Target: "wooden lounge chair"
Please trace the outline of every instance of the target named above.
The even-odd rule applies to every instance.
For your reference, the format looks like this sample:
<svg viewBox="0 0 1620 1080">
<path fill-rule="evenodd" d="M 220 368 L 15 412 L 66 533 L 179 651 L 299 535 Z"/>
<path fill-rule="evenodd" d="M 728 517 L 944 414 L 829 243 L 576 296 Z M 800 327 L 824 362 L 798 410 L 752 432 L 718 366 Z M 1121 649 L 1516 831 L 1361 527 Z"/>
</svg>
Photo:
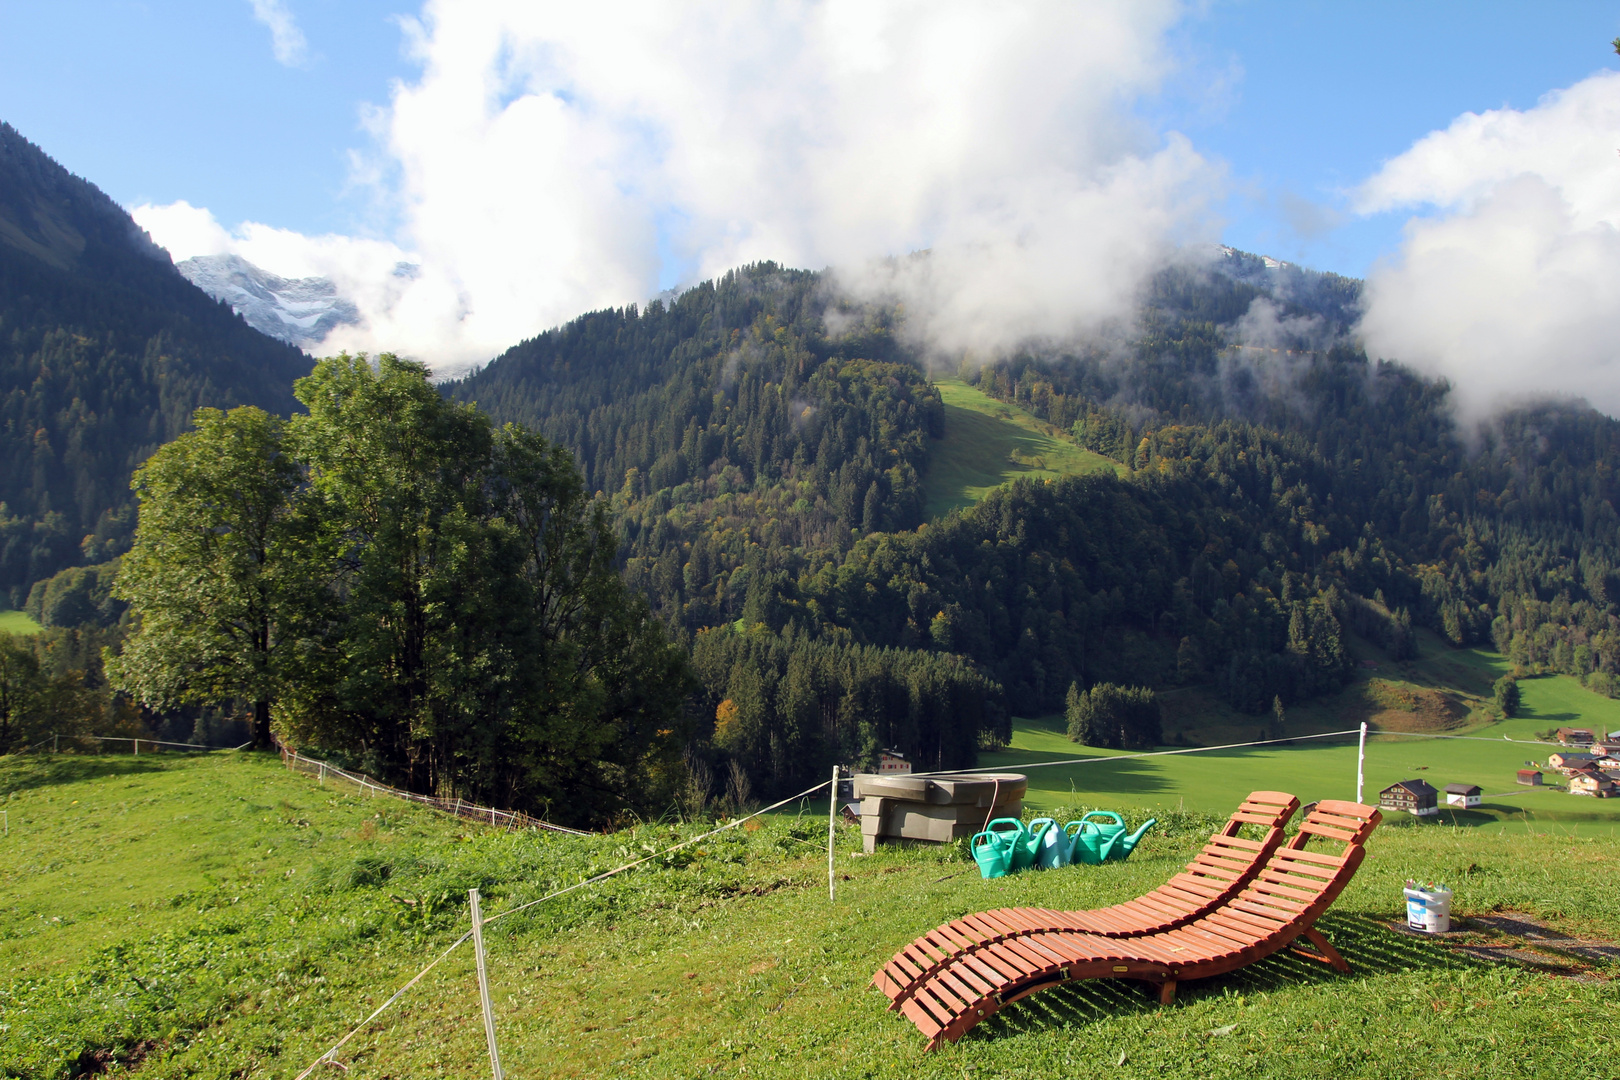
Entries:
<svg viewBox="0 0 1620 1080">
<path fill-rule="evenodd" d="M 1299 800 L 1286 793 L 1258 791 L 1251 793 L 1184 871 L 1150 893 L 1125 903 L 1090 911 L 1064 911 L 1034 908 L 1007 908 L 971 915 L 936 928 L 903 948 L 872 980 L 891 1000 L 891 1009 L 898 1010 L 905 1000 L 940 968 L 963 955 L 1015 938 L 1076 931 L 1111 937 L 1129 937 L 1168 930 L 1191 921 L 1235 897 L 1251 881 L 1284 839 L 1283 827 L 1299 807 Z M 1266 830 L 1259 840 L 1246 839 L 1237 834 L 1247 824 Z"/>
<path fill-rule="evenodd" d="M 1291 946 L 1300 954 L 1348 972 L 1349 966 L 1313 925 L 1351 878 L 1364 857 L 1364 842 L 1382 818 L 1377 808 L 1325 799 L 1308 815 L 1295 838 L 1272 854 L 1258 875 L 1235 898 L 1191 922 L 1168 930 L 1130 938 L 1112 938 L 1092 933 L 1061 932 L 1011 938 L 962 954 L 939 967 L 902 1002 L 901 1010 L 929 1040 L 927 1050 L 956 1039 L 1006 1005 L 1069 980 L 1125 977 L 1160 985 L 1160 1003 L 1171 1003 L 1178 982 L 1224 974 Z M 1306 843 L 1315 838 L 1344 845 L 1337 855 L 1306 850 Z M 1303 936 L 1315 951 L 1300 950 L 1295 943 Z"/>
</svg>

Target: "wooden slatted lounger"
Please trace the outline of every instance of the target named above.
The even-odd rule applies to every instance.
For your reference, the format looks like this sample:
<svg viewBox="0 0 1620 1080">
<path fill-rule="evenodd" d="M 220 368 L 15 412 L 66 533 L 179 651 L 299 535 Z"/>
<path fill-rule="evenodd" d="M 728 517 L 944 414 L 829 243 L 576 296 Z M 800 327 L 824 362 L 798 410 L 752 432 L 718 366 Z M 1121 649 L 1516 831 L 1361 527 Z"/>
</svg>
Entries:
<svg viewBox="0 0 1620 1080">
<path fill-rule="evenodd" d="M 1300 801 L 1288 793 L 1258 791 L 1251 793 L 1184 871 L 1151 893 L 1125 903 L 1090 911 L 1064 911 L 1034 908 L 1006 908 L 971 915 L 936 928 L 900 950 L 872 980 L 891 1000 L 891 1010 L 898 1010 L 914 990 L 945 965 L 963 955 L 1012 938 L 1077 931 L 1109 937 L 1128 937 L 1163 931 L 1190 922 L 1236 896 L 1251 881 L 1284 839 L 1283 828 L 1297 809 Z M 1266 830 L 1260 840 L 1250 840 L 1237 835 L 1246 824 Z"/>
<path fill-rule="evenodd" d="M 1313 925 L 1346 885 L 1364 859 L 1366 839 L 1382 818 L 1377 809 L 1355 803 L 1325 800 L 1306 818 L 1294 840 L 1276 850 L 1253 881 L 1229 902 L 1189 923 L 1169 930 L 1131 938 L 1111 938 L 1085 932 L 1062 932 L 1012 938 L 963 954 L 940 967 L 908 996 L 901 1009 L 929 1040 L 927 1050 L 957 1039 L 987 1017 L 1019 999 L 1070 980 L 1123 977 L 1159 984 L 1164 1005 L 1172 1001 L 1178 982 L 1224 974 L 1294 945 L 1296 952 L 1347 972 L 1350 967 Z M 1338 856 L 1304 850 L 1312 837 L 1340 843 L 1344 846 Z M 1295 943 L 1303 936 L 1315 951 L 1300 950 Z"/>
</svg>

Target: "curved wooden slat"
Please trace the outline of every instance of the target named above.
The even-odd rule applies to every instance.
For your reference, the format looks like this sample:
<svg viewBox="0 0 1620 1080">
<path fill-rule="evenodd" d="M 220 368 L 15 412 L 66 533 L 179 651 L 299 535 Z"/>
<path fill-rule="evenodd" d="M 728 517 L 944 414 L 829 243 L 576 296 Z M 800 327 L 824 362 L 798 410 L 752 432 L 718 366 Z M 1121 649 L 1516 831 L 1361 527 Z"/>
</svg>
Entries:
<svg viewBox="0 0 1620 1080">
<path fill-rule="evenodd" d="M 1314 811 L 1290 844 L 1275 851 L 1250 883 L 1232 899 L 1191 922 L 1151 934 L 1121 939 L 1054 927 L 1045 934 L 1010 937 L 952 957 L 913 985 L 898 1007 L 928 1039 L 928 1049 L 956 1039 L 1006 1005 L 1065 981 L 1098 978 L 1131 978 L 1160 985 L 1162 1001 L 1168 1003 L 1178 982 L 1221 975 L 1291 946 L 1302 936 L 1317 948 L 1311 956 L 1346 971 L 1349 966 L 1313 926 L 1361 865 L 1367 837 L 1382 819 L 1377 808 L 1335 802 L 1319 821 Z M 1337 839 L 1333 834 L 1344 834 L 1342 854 L 1325 857 L 1303 849 L 1313 837 Z"/>
</svg>

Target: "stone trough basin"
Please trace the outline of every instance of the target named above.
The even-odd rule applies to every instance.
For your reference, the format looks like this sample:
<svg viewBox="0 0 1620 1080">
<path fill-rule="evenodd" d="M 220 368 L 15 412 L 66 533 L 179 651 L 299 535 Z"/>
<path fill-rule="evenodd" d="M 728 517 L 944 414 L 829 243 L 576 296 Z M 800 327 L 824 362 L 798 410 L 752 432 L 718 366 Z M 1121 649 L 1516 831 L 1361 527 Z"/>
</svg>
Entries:
<svg viewBox="0 0 1620 1080">
<path fill-rule="evenodd" d="M 866 852 L 873 852 L 877 843 L 907 840 L 947 843 L 978 833 L 991 818 L 1020 816 L 1028 779 L 1023 774 L 947 773 L 920 776 L 901 774 L 856 774 L 853 779 L 853 795 L 860 800 L 863 845 Z"/>
</svg>

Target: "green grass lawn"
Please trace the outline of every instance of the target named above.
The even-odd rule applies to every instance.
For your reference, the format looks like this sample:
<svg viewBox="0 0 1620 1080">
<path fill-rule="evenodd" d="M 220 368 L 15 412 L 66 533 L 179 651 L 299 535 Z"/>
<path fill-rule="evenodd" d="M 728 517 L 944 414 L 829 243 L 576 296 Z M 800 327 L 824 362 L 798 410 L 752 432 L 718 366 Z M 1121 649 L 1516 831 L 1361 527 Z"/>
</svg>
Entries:
<svg viewBox="0 0 1620 1080">
<path fill-rule="evenodd" d="M 1442 789 L 1451 782 L 1479 783 L 1487 797 L 1483 807 L 1467 811 L 1442 809 L 1441 821 L 1489 830 L 1544 831 L 1610 835 L 1620 832 L 1620 799 L 1603 800 L 1517 786 L 1514 773 L 1528 760 L 1542 762 L 1554 748 L 1501 742 L 1502 738 L 1533 740 L 1536 732 L 1554 726 L 1581 726 L 1611 730 L 1620 728 L 1620 703 L 1587 690 L 1569 676 L 1548 676 L 1520 681 L 1524 707 L 1520 717 L 1455 730 L 1471 739 L 1435 739 L 1391 734 L 1372 736 L 1367 747 L 1364 798 L 1372 802 L 1380 789 L 1402 779 L 1421 778 Z M 1211 813 L 1228 812 L 1249 790 L 1285 790 L 1306 799 L 1355 797 L 1356 750 L 1353 738 L 1152 758 L 1033 769 L 1028 772 L 1031 806 L 1105 808 L 1170 806 Z M 1085 749 L 1067 740 L 1061 716 L 1015 721 L 1012 744 L 1005 752 L 982 755 L 981 765 L 1008 767 L 1094 754 L 1106 759 L 1117 752 Z M 1451 665 L 1488 683 L 1500 659 L 1480 650 L 1453 650 L 1450 657 L 1427 656 L 1422 662 L 1432 671 Z M 1254 739 L 1258 720 L 1251 718 L 1247 729 L 1222 719 L 1220 725 L 1196 732 L 1204 744 Z M 1313 720 L 1295 731 L 1329 731 L 1334 717 L 1302 713 Z M 1547 772 L 1548 783 L 1562 783 L 1561 775 Z"/>
<path fill-rule="evenodd" d="M 1085 1077 L 1228 1077 L 1593 1075 L 1613 1016 L 1612 966 L 1590 983 L 1484 964 L 1390 930 L 1408 875 L 1451 881 L 1460 916 L 1504 908 L 1530 912 L 1569 930 L 1620 936 L 1620 905 L 1612 888 L 1620 840 L 1561 833 L 1386 826 L 1373 835 L 1366 864 L 1321 926 L 1355 966 L 1346 976 L 1282 955 L 1209 982 L 1184 984 L 1171 1008 L 1134 983 L 1070 985 L 1008 1008 L 955 1045 L 924 1056 L 920 1035 L 867 984 L 874 970 L 914 935 L 965 912 L 1010 905 L 1093 907 L 1138 895 L 1169 877 L 1207 837 L 1213 820 L 1179 813 L 1146 839 L 1129 862 L 983 881 L 956 847 L 882 851 L 863 858 L 855 829 L 838 833 L 838 901 L 826 897 L 825 818 L 775 818 L 488 927 L 490 978 L 505 1068 L 515 1077 Z M 696 826 L 648 825 L 602 837 L 505 834 L 385 799 L 364 799 L 283 771 L 272 757 L 231 754 L 0 759 L 0 793 L 12 830 L 0 846 L 0 1075 L 32 1078 L 137 1071 L 141 1077 L 293 1077 L 466 929 L 465 889 L 479 886 L 490 915 L 695 833 Z M 463 946 L 317 1075 L 359 1078 L 487 1076 L 472 956 Z"/>
<path fill-rule="evenodd" d="M 23 611 L 7 610 L 0 612 L 0 632 L 22 635 L 29 635 L 37 633 L 43 629 L 40 624 Z"/>
<path fill-rule="evenodd" d="M 1124 469 L 1118 463 L 1080 447 L 1062 432 L 1019 407 L 993 399 L 958 379 L 940 379 L 935 382 L 945 405 L 945 437 L 933 445 L 924 484 L 926 516 L 931 519 L 978 502 L 993 488 L 1018 477 L 1054 477 Z"/>
</svg>

